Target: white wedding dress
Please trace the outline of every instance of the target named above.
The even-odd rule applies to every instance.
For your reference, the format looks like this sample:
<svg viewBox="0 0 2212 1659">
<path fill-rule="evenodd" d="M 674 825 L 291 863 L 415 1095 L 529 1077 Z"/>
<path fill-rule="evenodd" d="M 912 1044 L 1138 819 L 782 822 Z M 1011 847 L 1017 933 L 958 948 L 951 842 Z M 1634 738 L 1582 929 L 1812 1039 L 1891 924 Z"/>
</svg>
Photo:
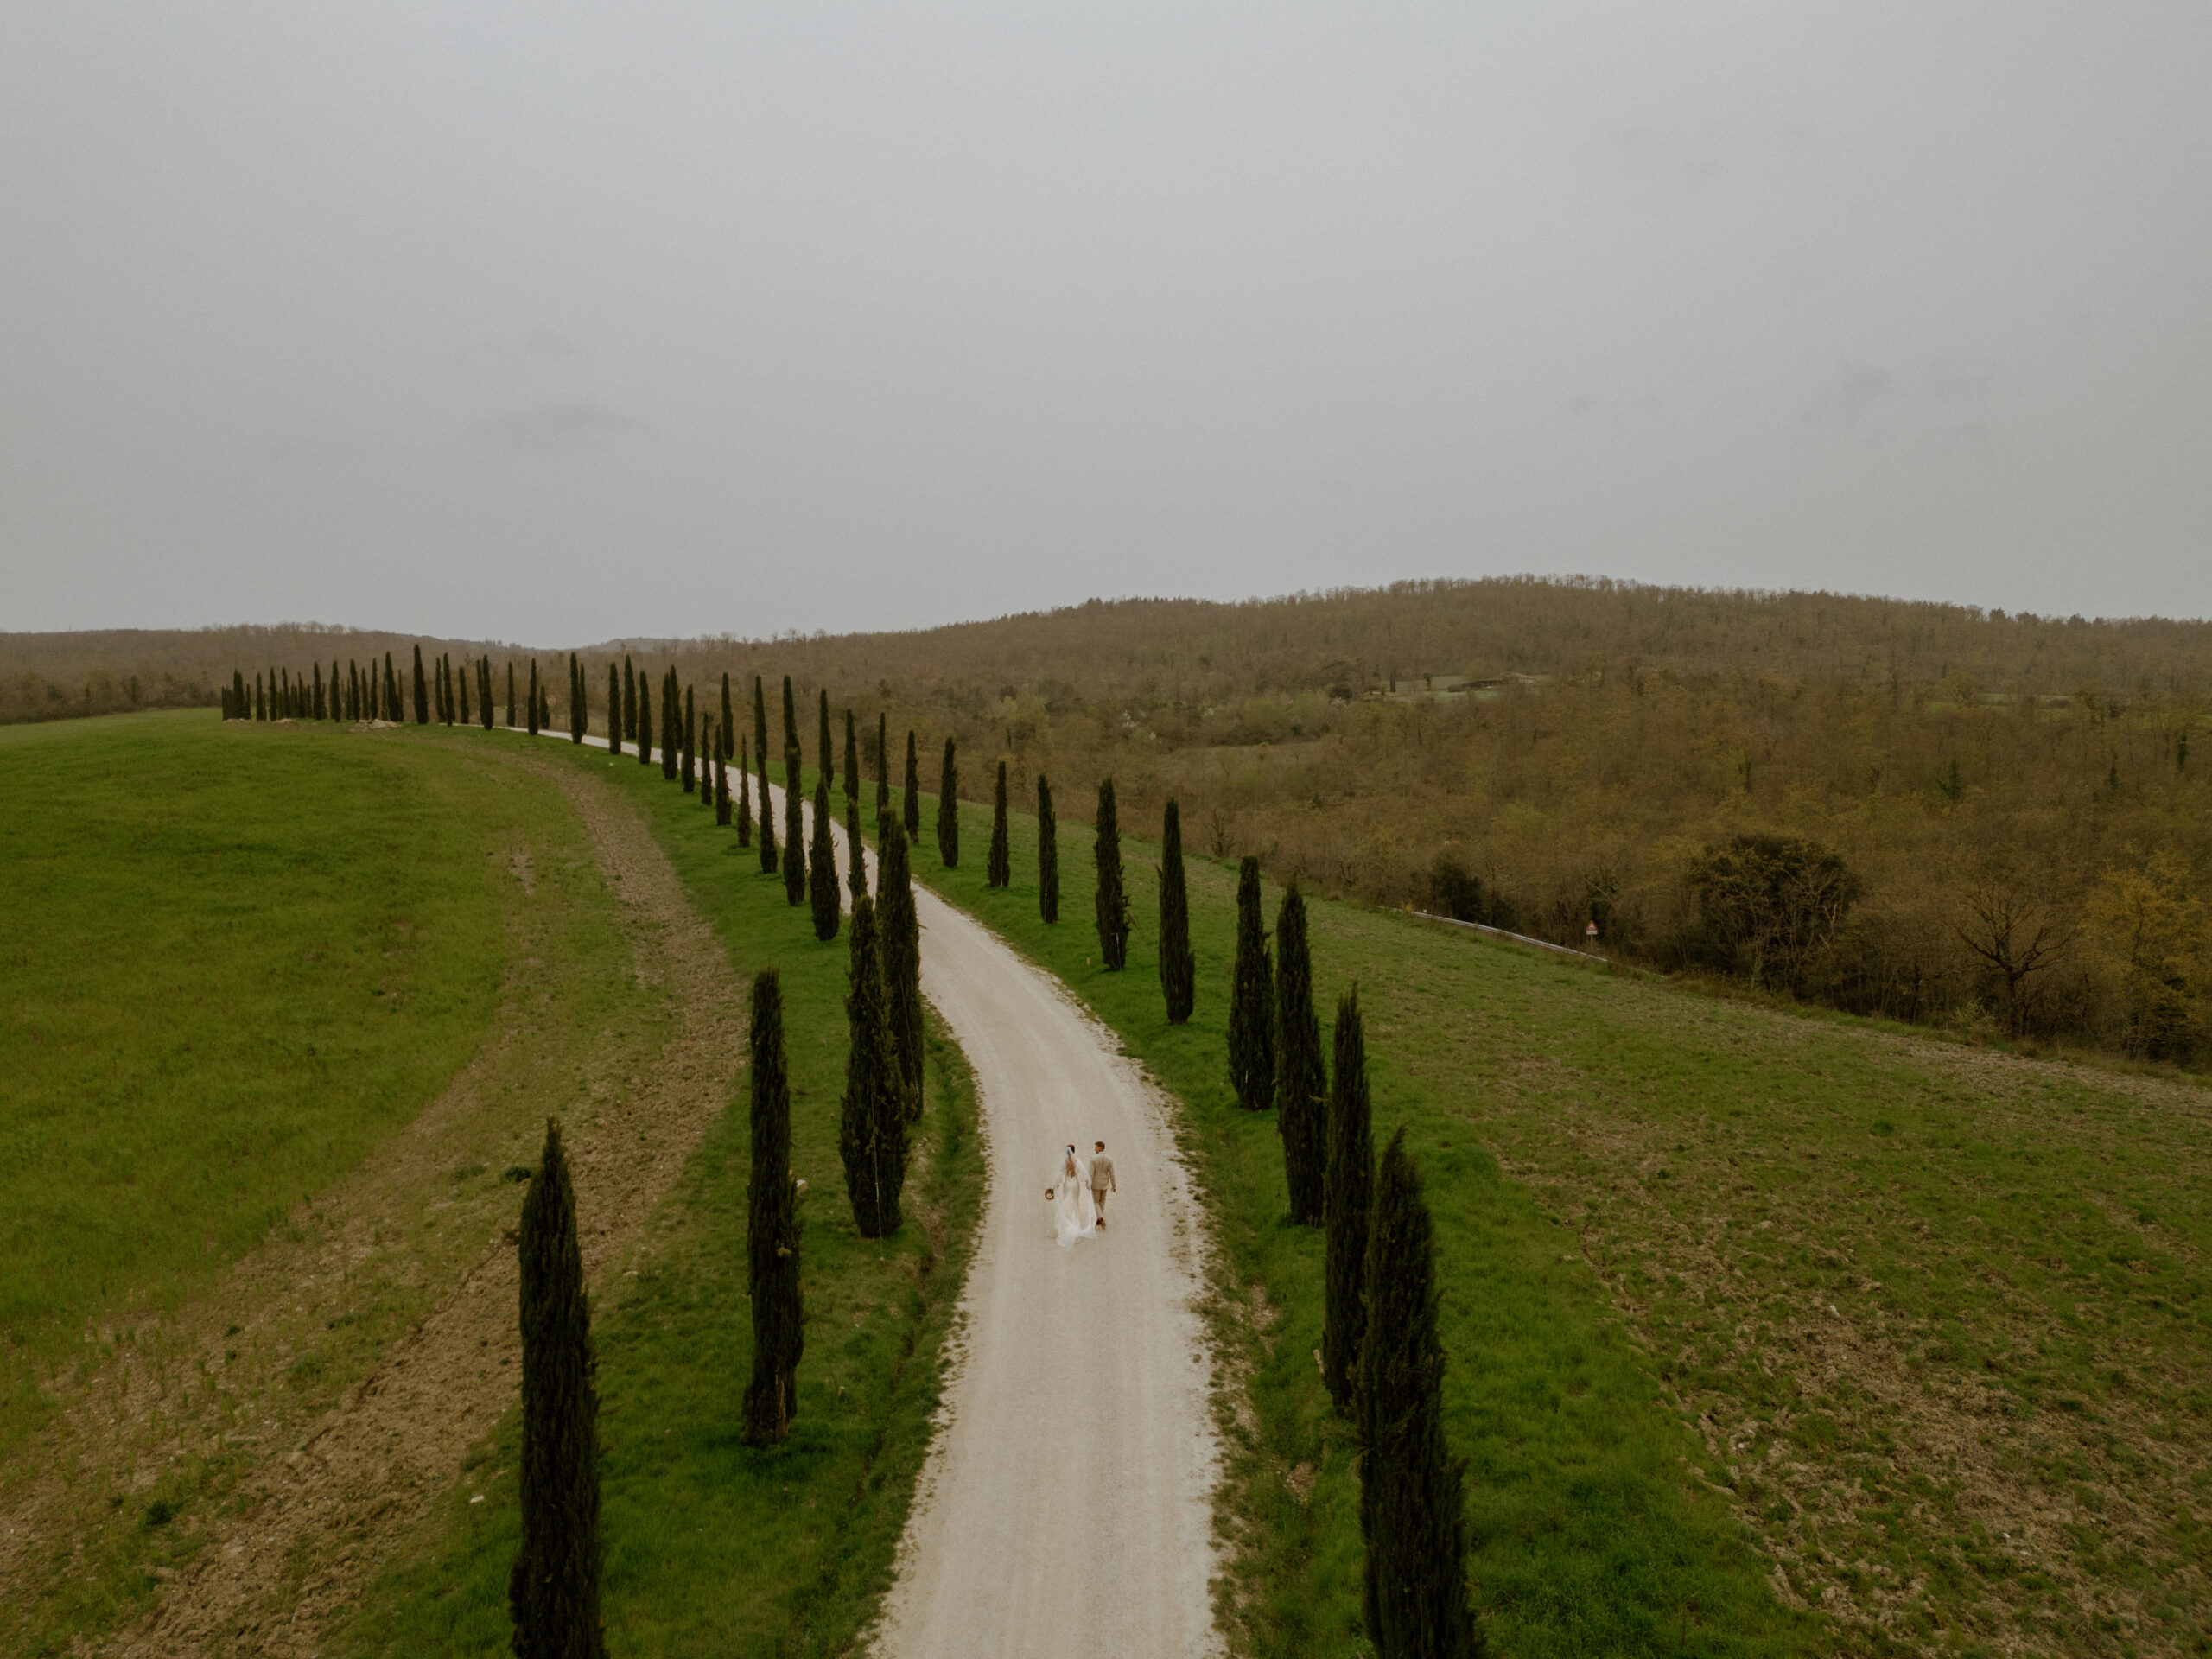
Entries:
<svg viewBox="0 0 2212 1659">
<path fill-rule="evenodd" d="M 1089 1162 L 1071 1150 L 1065 1152 L 1059 1178 L 1055 1183 L 1054 1230 L 1057 1242 L 1064 1249 L 1071 1248 L 1079 1239 L 1095 1236 L 1096 1230 L 1096 1211 L 1090 1187 Z"/>
</svg>

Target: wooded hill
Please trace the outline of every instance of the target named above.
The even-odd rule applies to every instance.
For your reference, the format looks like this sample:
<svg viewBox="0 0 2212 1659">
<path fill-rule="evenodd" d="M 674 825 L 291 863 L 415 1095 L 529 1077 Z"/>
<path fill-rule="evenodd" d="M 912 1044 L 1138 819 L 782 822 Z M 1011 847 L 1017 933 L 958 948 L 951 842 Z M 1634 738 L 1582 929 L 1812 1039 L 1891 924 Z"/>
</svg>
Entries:
<svg viewBox="0 0 2212 1659">
<path fill-rule="evenodd" d="M 1230 605 L 1166 600 L 1112 601 L 909 633 L 620 643 L 581 652 L 594 697 L 613 652 L 704 686 L 721 675 L 787 674 L 861 714 L 872 773 L 876 712 L 918 734 L 925 754 L 956 738 L 969 792 L 989 790 L 1001 758 L 1018 799 L 1047 773 L 1069 817 L 1112 775 L 1127 825 L 1154 824 L 1172 794 L 1194 849 L 1261 854 L 1273 874 L 1389 904 L 1411 903 L 1571 944 L 1595 920 L 1602 950 L 1661 968 L 1732 976 L 1851 1009 L 2185 1060 L 2212 1049 L 2212 921 L 2201 896 L 2211 869 L 2212 624 L 2053 618 L 1834 594 L 1700 591 L 1519 578 L 1332 592 Z M 391 648 L 379 635 L 136 635 L 213 682 L 268 663 L 292 672 Z M 13 685 L 22 635 L 0 639 L 0 673 Z M 478 655 L 481 645 L 424 641 L 426 651 Z M 181 641 L 204 641 L 208 661 L 194 664 Z"/>
</svg>

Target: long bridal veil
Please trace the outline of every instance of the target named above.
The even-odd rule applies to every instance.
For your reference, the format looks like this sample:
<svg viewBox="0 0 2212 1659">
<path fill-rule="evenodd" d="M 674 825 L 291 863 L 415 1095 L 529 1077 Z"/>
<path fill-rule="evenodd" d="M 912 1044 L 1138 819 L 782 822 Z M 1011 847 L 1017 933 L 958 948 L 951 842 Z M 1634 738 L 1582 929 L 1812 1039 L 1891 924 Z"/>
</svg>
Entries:
<svg viewBox="0 0 2212 1659">
<path fill-rule="evenodd" d="M 1095 1236 L 1096 1225 L 1096 1208 L 1090 1188 L 1089 1161 L 1070 1148 L 1065 1150 L 1055 1185 L 1055 1236 L 1061 1248 L 1071 1248 L 1077 1240 Z M 1072 1177 L 1067 1173 L 1071 1162 L 1075 1169 Z"/>
</svg>

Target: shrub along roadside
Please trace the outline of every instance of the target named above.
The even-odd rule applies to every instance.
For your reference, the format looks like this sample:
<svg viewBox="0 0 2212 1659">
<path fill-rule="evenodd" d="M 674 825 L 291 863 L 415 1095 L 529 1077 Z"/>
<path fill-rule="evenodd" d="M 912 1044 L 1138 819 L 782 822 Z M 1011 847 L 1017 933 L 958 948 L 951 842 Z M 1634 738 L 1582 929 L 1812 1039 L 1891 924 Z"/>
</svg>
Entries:
<svg viewBox="0 0 2212 1659">
<path fill-rule="evenodd" d="M 1413 1078 L 1392 1038 L 1408 1033 L 1407 959 L 1418 959 L 1425 976 L 1476 965 L 1514 979 L 1584 971 L 1530 962 L 1498 947 L 1433 936 L 1393 916 L 1325 900 L 1312 905 L 1315 995 L 1331 1003 L 1357 978 L 1368 1018 L 1369 1077 L 1378 1139 L 1402 1126 L 1421 1161 L 1437 1231 L 1448 1446 L 1468 1459 L 1469 1564 L 1476 1605 L 1497 1652 L 1744 1655 L 1798 1651 L 1808 1624 L 1775 1605 L 1760 1558 L 1724 1505 L 1682 1465 L 1702 1449 L 1665 1402 L 1651 1361 L 1631 1344 L 1567 1233 L 1471 1138 L 1459 1115 Z M 1241 1548 L 1223 1614 L 1241 1649 L 1269 1656 L 1355 1650 L 1362 1592 L 1355 1430 L 1335 1416 L 1313 1356 L 1320 1343 L 1324 1235 L 1290 1222 L 1274 1113 L 1240 1110 L 1230 1083 L 1226 1036 L 1236 925 L 1235 866 L 1186 855 L 1191 935 L 1200 990 L 1192 1021 L 1171 1026 L 1154 984 L 1157 942 L 1147 927 L 1130 937 L 1127 974 L 1099 966 L 1090 929 L 1052 929 L 1037 917 L 1035 820 L 1012 822 L 1013 887 L 993 893 L 977 872 L 928 870 L 929 883 L 1063 978 L 1183 1103 L 1184 1144 L 1215 1220 L 1224 1291 L 1216 1330 L 1245 1379 L 1257 1427 L 1228 1431 L 1229 1472 L 1222 1504 Z M 1156 905 L 1154 849 L 1125 849 L 1131 911 L 1148 917 Z M 1454 1077 L 1468 1091 L 1497 1086 L 1487 1070 Z"/>
<path fill-rule="evenodd" d="M 790 1438 L 771 1450 L 742 1444 L 742 1397 L 752 1363 L 747 1285 L 747 1115 L 741 1099 L 725 1111 L 648 1227 L 656 1243 L 636 1278 L 599 1287 L 592 1319 L 600 1351 L 606 1618 L 612 1651 L 677 1656 L 721 1650 L 733 1631 L 755 1634 L 768 1650 L 798 1655 L 845 1652 L 885 1592 L 938 1398 L 943 1345 L 969 1258 L 982 1185 L 972 1078 L 958 1051 L 932 1023 L 904 1225 L 884 1241 L 860 1240 L 842 1200 L 836 1139 L 845 1060 L 847 943 L 817 944 L 809 917 L 785 906 L 781 885 L 733 835 L 634 766 L 612 766 L 603 752 L 546 745 L 533 752 L 600 771 L 611 785 L 632 790 L 691 896 L 746 975 L 772 963 L 781 971 L 791 1103 L 791 1169 L 810 1185 L 798 1207 L 807 1329 Z M 512 1411 L 410 1547 L 387 1567 L 330 1652 L 498 1652 L 505 1642 L 505 1573 L 517 1542 Z"/>
</svg>

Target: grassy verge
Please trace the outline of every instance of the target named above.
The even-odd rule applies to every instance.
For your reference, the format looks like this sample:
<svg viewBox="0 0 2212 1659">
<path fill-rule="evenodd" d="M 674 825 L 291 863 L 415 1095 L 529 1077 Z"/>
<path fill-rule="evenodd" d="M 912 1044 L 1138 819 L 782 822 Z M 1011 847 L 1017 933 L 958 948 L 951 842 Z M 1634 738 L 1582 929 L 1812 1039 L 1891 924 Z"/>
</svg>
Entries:
<svg viewBox="0 0 2212 1659">
<path fill-rule="evenodd" d="M 739 1442 L 737 1408 L 750 1363 L 744 1255 L 747 1122 L 742 1109 L 725 1112 L 652 1223 L 655 1243 L 638 1275 L 600 1294 L 598 1310 L 609 1643 L 624 1654 L 830 1654 L 848 1651 L 880 1600 L 925 1454 L 939 1389 L 939 1364 L 980 1208 L 983 1170 L 971 1077 L 956 1047 L 932 1033 L 928 1103 L 909 1179 L 910 1221 L 893 1240 L 862 1242 L 853 1230 L 835 1143 L 845 1052 L 846 940 L 817 943 L 808 917 L 700 805 L 632 760 L 543 743 L 531 752 L 588 768 L 634 795 L 692 896 L 745 975 L 770 963 L 783 970 L 794 1103 L 794 1166 L 808 1181 L 804 1278 L 809 1319 L 797 1426 L 785 1446 L 761 1452 Z M 385 1570 L 331 1652 L 502 1653 L 508 1637 L 504 1592 L 518 1528 L 512 1474 L 519 1426 L 512 1412 L 413 1543 Z"/>
<path fill-rule="evenodd" d="M 41 1382 L 58 1363 L 99 1364 L 121 1324 L 169 1306 L 215 1275 L 420 1107 L 471 1053 L 493 1014 L 507 942 L 504 918 L 520 893 L 497 856 L 558 804 L 546 785 L 470 769 L 408 746 L 346 741 L 328 729 L 239 730 L 199 712 L 22 728 L 0 748 L 0 1042 L 9 1057 L 0 1104 L 0 1457 L 17 1446 L 52 1410 Z"/>
<path fill-rule="evenodd" d="M 1942 1044 L 1835 1015 L 1807 1018 L 1707 998 L 1351 905 L 1320 902 L 1311 912 L 1322 1009 L 1356 979 L 1367 1012 L 1379 1138 L 1402 1123 L 1423 1163 L 1440 1230 L 1450 1433 L 1470 1460 L 1471 1572 L 1497 1648 L 1506 1654 L 2001 1651 L 2062 1654 L 2198 1650 L 2212 1565 L 2212 1332 L 2202 1310 L 2212 1228 L 2212 1095 L 2187 1082 L 2117 1076 Z M 926 878 L 1066 979 L 1182 1099 L 1237 1293 L 1257 1426 L 1244 1436 L 1229 1497 L 1246 1546 L 1231 1603 L 1247 1646 L 1267 1654 L 1355 1650 L 1357 1524 L 1345 1437 L 1327 1418 L 1311 1357 L 1319 1329 L 1319 1239 L 1284 1226 L 1279 1144 L 1268 1117 L 1239 1112 L 1224 1078 L 1224 1001 L 1233 947 L 1233 869 L 1206 859 L 1190 866 L 1201 1000 L 1189 1027 L 1166 1026 L 1154 970 L 1153 849 L 1128 843 L 1139 930 L 1127 973 L 1100 972 L 1089 916 L 1089 830 L 1063 833 L 1064 923 L 1037 922 L 1033 883 L 988 893 L 980 863 Z M 1014 869 L 1033 872 L 1033 824 L 1019 820 Z M 963 815 L 980 847 L 987 815 Z"/>
</svg>

